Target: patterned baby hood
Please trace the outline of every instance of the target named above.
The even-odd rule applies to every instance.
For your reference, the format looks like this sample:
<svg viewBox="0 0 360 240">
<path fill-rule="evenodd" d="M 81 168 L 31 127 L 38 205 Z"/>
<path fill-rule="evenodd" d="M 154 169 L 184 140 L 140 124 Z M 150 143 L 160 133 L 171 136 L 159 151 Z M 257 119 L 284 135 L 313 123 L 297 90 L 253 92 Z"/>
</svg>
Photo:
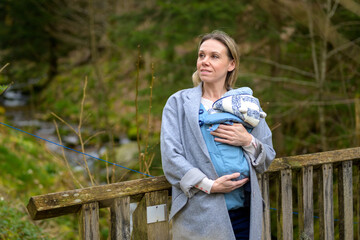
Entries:
<svg viewBox="0 0 360 240">
<path fill-rule="evenodd" d="M 256 127 L 260 121 L 260 118 L 266 118 L 266 113 L 261 110 L 260 104 L 258 99 L 252 96 L 253 92 L 249 87 L 241 87 L 243 88 L 234 89 L 227 92 L 223 95 L 223 97 L 214 102 L 212 108 L 219 111 L 232 114 L 239 118 L 246 123 L 252 127 Z"/>
</svg>

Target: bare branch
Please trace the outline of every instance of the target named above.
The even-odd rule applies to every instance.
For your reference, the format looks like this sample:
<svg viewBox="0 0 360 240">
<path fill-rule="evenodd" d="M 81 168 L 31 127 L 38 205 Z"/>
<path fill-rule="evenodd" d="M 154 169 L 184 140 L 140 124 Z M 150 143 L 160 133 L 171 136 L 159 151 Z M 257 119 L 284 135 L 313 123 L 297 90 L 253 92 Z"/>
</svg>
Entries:
<svg viewBox="0 0 360 240">
<path fill-rule="evenodd" d="M 78 135 L 78 133 L 73 127 L 60 117 L 56 114 L 53 112 L 50 113 L 59 120 L 66 125 L 77 135 Z"/>
<path fill-rule="evenodd" d="M 63 157 L 64 160 L 67 168 L 71 176 L 78 185 L 82 188 L 83 188 L 82 184 L 79 182 L 77 178 L 75 178 L 75 177 L 70 166 L 67 158 L 65 154 L 64 148 L 61 148 Z M 58 138 L 60 144 L 63 145 L 62 140 L 57 123 L 54 119 L 53 122 L 55 126 Z"/>
<path fill-rule="evenodd" d="M 304 106 L 302 107 L 311 106 L 321 106 L 338 105 L 353 104 L 355 101 L 355 99 L 338 99 L 340 100 L 326 101 L 303 101 L 285 102 L 269 102 L 269 105 L 274 106 Z"/>
<path fill-rule="evenodd" d="M 0 70 L 0 73 L 7 67 L 10 63 L 6 63 Z"/>
<path fill-rule="evenodd" d="M 85 145 L 92 139 L 97 136 L 101 134 L 106 133 L 106 131 L 101 131 L 99 132 L 98 132 L 94 134 L 85 140 L 84 143 Z"/>
<path fill-rule="evenodd" d="M 330 10 L 328 14 L 329 18 L 332 18 L 335 13 L 337 8 L 339 4 L 339 0 L 334 0 L 334 3 L 332 7 L 330 6 L 331 9 Z"/>
<path fill-rule="evenodd" d="M 308 18 L 308 26 L 310 35 L 311 43 L 312 54 L 312 58 L 315 74 L 315 79 L 319 79 L 319 72 L 318 61 L 316 53 L 315 41 L 314 36 L 314 30 L 313 21 L 312 10 L 310 5 L 307 0 L 305 0 L 306 6 L 306 11 Z"/>
<path fill-rule="evenodd" d="M 341 51 L 346 50 L 346 49 L 355 45 L 355 43 L 360 42 L 360 37 L 352 41 L 350 41 L 328 52 L 327 58 L 329 58 Z"/>
<path fill-rule="evenodd" d="M 303 81 L 298 80 L 284 77 L 274 77 L 252 73 L 243 73 L 238 75 L 241 77 L 247 77 L 258 78 L 274 82 L 283 82 L 298 85 L 312 87 L 318 87 L 318 84 L 313 82 L 309 82 Z"/>
<path fill-rule="evenodd" d="M 360 4 L 353 0 L 339 0 L 340 4 L 345 8 L 350 11 L 358 15 L 359 17 L 360 15 Z"/>
<path fill-rule="evenodd" d="M 285 70 L 286 70 L 297 73 L 304 76 L 308 77 L 315 78 L 315 77 L 314 73 L 308 72 L 292 66 L 278 63 L 269 59 L 261 58 L 249 57 L 251 58 L 245 58 L 247 59 L 256 61 L 261 62 L 275 66 L 278 68 Z"/>
</svg>

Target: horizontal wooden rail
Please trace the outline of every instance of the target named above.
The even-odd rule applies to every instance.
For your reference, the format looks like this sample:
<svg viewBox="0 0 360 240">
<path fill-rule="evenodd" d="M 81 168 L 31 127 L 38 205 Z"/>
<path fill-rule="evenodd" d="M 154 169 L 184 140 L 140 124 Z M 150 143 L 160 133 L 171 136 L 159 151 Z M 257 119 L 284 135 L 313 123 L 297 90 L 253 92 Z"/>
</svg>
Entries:
<svg viewBox="0 0 360 240">
<path fill-rule="evenodd" d="M 31 197 L 27 207 L 29 213 L 33 220 L 37 220 L 55 217 L 72 213 L 77 213 L 81 208 L 83 204 L 94 202 L 98 202 L 100 208 L 109 207 L 114 199 L 126 196 L 132 196 L 135 202 L 136 201 L 138 194 L 140 199 L 144 193 L 163 190 L 167 190 L 171 188 L 171 186 L 163 175 L 159 177 L 148 178 L 116 183 L 73 190 L 36 196 Z"/>
<path fill-rule="evenodd" d="M 357 148 L 352 148 L 323 152 L 307 154 L 280 158 L 276 158 L 272 163 L 267 171 L 268 172 L 275 172 L 280 171 L 286 169 L 291 169 L 300 168 L 308 166 L 323 165 L 321 164 L 336 163 L 346 161 L 355 160 L 360 158 L 360 147 L 355 147 Z"/>
</svg>

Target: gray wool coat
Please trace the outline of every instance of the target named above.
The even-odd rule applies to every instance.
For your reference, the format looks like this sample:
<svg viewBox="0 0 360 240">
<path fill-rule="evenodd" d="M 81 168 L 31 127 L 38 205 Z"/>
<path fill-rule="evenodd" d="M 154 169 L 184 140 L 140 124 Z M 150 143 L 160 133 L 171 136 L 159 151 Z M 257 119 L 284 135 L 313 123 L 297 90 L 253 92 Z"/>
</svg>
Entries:
<svg viewBox="0 0 360 240">
<path fill-rule="evenodd" d="M 168 100 L 163 110 L 161 132 L 161 152 L 163 169 L 167 179 L 172 185 L 172 203 L 170 217 L 173 221 L 173 239 L 178 240 L 194 239 L 199 240 L 230 240 L 235 239 L 231 223 L 223 194 L 208 194 L 193 187 L 205 177 L 215 180 L 218 176 L 213 165 L 199 126 L 199 111 L 202 92 L 202 83 L 198 87 L 182 90 L 172 95 Z M 272 134 L 265 120 L 261 119 L 260 123 L 253 129 L 252 134 L 255 138 L 258 146 L 255 156 L 248 155 L 244 152 L 249 163 L 250 169 L 251 196 L 250 209 L 250 239 L 261 240 L 263 203 L 256 173 L 261 173 L 265 171 L 275 157 L 275 152 L 272 145 Z"/>
</svg>

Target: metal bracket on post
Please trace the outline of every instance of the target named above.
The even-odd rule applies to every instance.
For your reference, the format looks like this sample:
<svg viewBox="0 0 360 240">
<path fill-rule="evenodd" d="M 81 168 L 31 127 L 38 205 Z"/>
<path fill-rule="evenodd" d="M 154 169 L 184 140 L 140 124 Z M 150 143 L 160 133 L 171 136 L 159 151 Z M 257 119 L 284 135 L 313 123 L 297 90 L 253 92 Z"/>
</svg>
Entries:
<svg viewBox="0 0 360 240">
<path fill-rule="evenodd" d="M 160 205 L 148 206 L 147 209 L 147 224 L 159 222 L 166 221 L 166 204 L 162 204 Z"/>
</svg>

